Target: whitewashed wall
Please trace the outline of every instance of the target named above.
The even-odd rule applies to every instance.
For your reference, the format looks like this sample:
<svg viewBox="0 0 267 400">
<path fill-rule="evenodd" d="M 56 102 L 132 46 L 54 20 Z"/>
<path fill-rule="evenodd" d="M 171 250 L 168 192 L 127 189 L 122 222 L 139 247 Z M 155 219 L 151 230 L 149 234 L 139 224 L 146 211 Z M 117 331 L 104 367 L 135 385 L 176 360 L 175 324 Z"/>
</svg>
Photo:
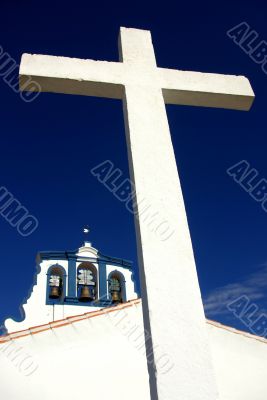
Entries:
<svg viewBox="0 0 267 400">
<path fill-rule="evenodd" d="M 210 344 L 214 362 L 214 366 L 220 395 L 220 400 L 267 400 L 267 340 L 260 339 L 255 336 L 250 336 L 234 330 L 228 330 L 218 325 L 214 325 L 207 323 L 210 340 Z"/>
<path fill-rule="evenodd" d="M 106 399 L 113 400 L 123 399 L 128 400 L 150 400 L 148 377 L 144 345 L 143 327 L 141 303 L 139 299 L 131 304 L 119 306 L 117 310 L 110 312 L 103 310 L 100 315 L 64 326 L 47 330 L 43 332 L 12 340 L 12 343 L 0 343 L 0 398 L 15 400 L 44 400 L 59 399 L 70 400 L 83 398 L 102 400 Z M 218 387 L 220 395 L 220 400 L 267 400 L 267 341 L 261 340 L 256 337 L 249 337 L 233 330 L 228 330 L 218 324 L 208 322 L 207 327 Z M 196 385 L 196 394 L 198 389 Z"/>
<path fill-rule="evenodd" d="M 108 313 L 55 329 L 51 329 L 41 333 L 14 340 L 15 345 L 22 348 L 23 354 L 30 354 L 38 367 L 30 376 L 25 376 L 27 362 L 19 364 L 23 359 L 23 355 L 19 358 L 14 360 L 15 352 L 8 356 L 8 351 L 2 352 L 6 345 L 0 342 L 0 398 L 4 400 L 46 400 L 57 399 L 72 400 L 81 398 L 100 400 L 116 400 L 120 399 L 135 400 L 150 400 L 147 368 L 144 350 L 137 350 L 137 345 L 131 337 L 131 331 L 136 324 L 142 333 L 143 327 L 141 307 L 140 303 L 136 306 L 132 306 L 117 312 Z M 138 346 L 142 343 L 139 338 Z"/>
</svg>

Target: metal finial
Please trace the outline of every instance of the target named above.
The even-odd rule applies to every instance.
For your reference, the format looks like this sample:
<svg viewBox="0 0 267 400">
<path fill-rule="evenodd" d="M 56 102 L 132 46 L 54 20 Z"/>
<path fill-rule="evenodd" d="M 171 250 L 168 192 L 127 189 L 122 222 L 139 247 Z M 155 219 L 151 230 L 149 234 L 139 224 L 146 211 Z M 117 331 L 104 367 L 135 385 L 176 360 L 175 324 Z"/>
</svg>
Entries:
<svg viewBox="0 0 267 400">
<path fill-rule="evenodd" d="M 84 244 L 88 242 L 88 236 L 90 232 L 89 226 L 87 225 L 85 226 L 84 226 L 83 230 Z"/>
<path fill-rule="evenodd" d="M 83 228 L 83 233 L 86 235 L 88 235 L 90 231 L 89 226 L 88 225 Z"/>
</svg>

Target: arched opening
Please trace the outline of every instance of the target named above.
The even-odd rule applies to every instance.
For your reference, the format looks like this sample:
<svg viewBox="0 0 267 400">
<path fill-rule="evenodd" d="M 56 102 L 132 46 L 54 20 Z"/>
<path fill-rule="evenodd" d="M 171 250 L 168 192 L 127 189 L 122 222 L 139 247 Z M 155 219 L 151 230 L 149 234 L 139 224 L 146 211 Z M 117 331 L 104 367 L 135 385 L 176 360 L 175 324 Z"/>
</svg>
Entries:
<svg viewBox="0 0 267 400">
<path fill-rule="evenodd" d="M 108 285 L 109 297 L 113 304 L 122 303 L 126 301 L 125 280 L 123 274 L 118 271 L 114 271 L 109 274 L 108 281 Z"/>
<path fill-rule="evenodd" d="M 95 301 L 98 296 L 98 288 L 97 271 L 96 267 L 91 263 L 85 262 L 80 264 L 77 270 L 77 297 L 80 302 L 88 302 Z"/>
<path fill-rule="evenodd" d="M 65 289 L 66 277 L 66 273 L 64 268 L 59 265 L 55 265 L 50 267 L 47 274 L 47 298 L 54 303 L 55 302 L 60 302 L 64 301 L 66 288 Z"/>
</svg>

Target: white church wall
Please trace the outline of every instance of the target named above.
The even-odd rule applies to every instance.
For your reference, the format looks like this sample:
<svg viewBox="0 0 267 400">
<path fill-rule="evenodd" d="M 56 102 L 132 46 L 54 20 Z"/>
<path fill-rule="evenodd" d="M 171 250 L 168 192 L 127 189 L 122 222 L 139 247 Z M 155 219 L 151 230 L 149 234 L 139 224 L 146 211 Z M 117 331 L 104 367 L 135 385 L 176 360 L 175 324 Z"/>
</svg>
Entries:
<svg viewBox="0 0 267 400">
<path fill-rule="evenodd" d="M 32 326 L 40 325 L 53 320 L 53 318 L 58 319 L 62 319 L 62 311 L 55 309 L 55 315 L 53 315 L 53 307 L 46 305 L 47 272 L 50 267 L 56 264 L 62 266 L 67 273 L 68 261 L 57 259 L 59 260 L 44 260 L 40 265 L 40 272 L 36 276 L 36 284 L 34 284 L 30 297 L 24 305 L 23 303 L 23 311 L 25 315 L 25 319 L 21 322 L 17 322 L 12 319 L 8 319 L 4 322 L 6 327 L 9 332 L 26 329 Z M 67 286 L 67 279 L 66 284 Z"/>
<path fill-rule="evenodd" d="M 71 400 L 79 398 L 83 398 L 103 400 L 107 399 L 112 400 L 124 399 L 131 400 L 150 400 L 149 383 L 146 359 L 144 355 L 144 345 L 141 351 L 137 347 L 131 336 L 131 329 L 133 325 L 126 321 L 130 321 L 135 324 L 143 331 L 143 324 L 141 307 L 140 303 L 125 308 L 120 311 L 115 311 L 49 330 L 12 341 L 16 346 L 9 355 L 11 347 L 5 351 L 7 344 L 0 342 L 0 398 L 4 400 L 45 400 L 58 399 Z M 23 349 L 21 357 L 13 360 L 17 348 Z M 27 361 L 22 361 L 27 353 L 31 358 Z M 27 369 L 30 361 L 34 362 L 33 366 Z M 137 345 L 140 346 L 140 338 Z"/>
<path fill-rule="evenodd" d="M 120 305 L 110 310 L 104 308 L 91 317 L 90 315 L 72 318 L 25 332 L 12 335 L 8 339 L 0 338 L 0 398 L 16 400 L 48 400 L 55 398 L 69 400 L 80 397 L 115 400 L 121 399 L 134 400 L 150 400 L 149 383 L 144 343 L 144 332 L 141 300 L 136 300 L 130 303 Z M 207 330 L 219 394 L 219 400 L 266 400 L 267 396 L 267 340 L 232 329 L 207 320 Z M 168 373 L 169 366 L 165 366 L 164 372 Z M 15 338 L 25 333 L 29 336 Z M 180 344 L 177 337 L 177 348 Z M 173 360 L 176 364 L 180 360 Z"/>
<path fill-rule="evenodd" d="M 224 327 L 219 324 L 209 322 L 207 325 L 209 334 L 210 344 L 213 360 L 218 388 L 220 395 L 220 400 L 267 400 L 267 381 L 266 377 L 267 369 L 267 341 L 258 337 L 237 331 L 231 328 Z"/>
</svg>

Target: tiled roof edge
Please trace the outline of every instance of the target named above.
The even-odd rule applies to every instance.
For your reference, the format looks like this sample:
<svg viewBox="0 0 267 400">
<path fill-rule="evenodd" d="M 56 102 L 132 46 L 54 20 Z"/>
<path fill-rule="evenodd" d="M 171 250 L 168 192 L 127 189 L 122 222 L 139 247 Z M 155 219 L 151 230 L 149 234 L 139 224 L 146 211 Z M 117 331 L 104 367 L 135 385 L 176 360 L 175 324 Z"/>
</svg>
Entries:
<svg viewBox="0 0 267 400">
<path fill-rule="evenodd" d="M 65 319 L 59 320 L 54 321 L 43 325 L 31 327 L 25 330 L 18 331 L 10 333 L 0 337 L 0 344 L 16 339 L 46 331 L 52 329 L 54 329 L 87 319 L 94 317 L 103 315 L 109 313 L 127 308 L 135 305 L 141 303 L 141 299 L 134 299 L 136 300 L 131 300 L 126 303 L 120 304 L 115 306 L 104 308 L 103 309 L 78 315 L 66 317 Z"/>
<path fill-rule="evenodd" d="M 241 335 L 251 339 L 257 340 L 266 344 L 267 344 L 267 339 L 263 337 L 256 335 L 243 331 L 239 330 L 234 328 L 220 323 L 212 320 L 206 319 L 206 322 L 209 324 L 221 329 L 223 329 L 235 334 Z"/>
<path fill-rule="evenodd" d="M 103 315 L 109 313 L 127 308 L 141 303 L 141 299 L 134 299 L 136 300 L 131 300 L 126 303 L 120 304 L 115 306 L 104 308 L 100 310 L 89 312 L 79 315 L 69 316 L 64 319 L 51 322 L 47 324 L 31 327 L 25 330 L 18 331 L 10 333 L 0 337 L 0 344 L 5 343 L 11 340 L 22 338 L 26 336 L 33 335 L 42 332 L 68 325 L 87 319 Z M 218 322 L 206 319 L 206 323 L 216 327 L 222 329 L 226 330 L 232 333 L 241 335 L 251 339 L 257 340 L 263 343 L 267 344 L 267 339 L 259 336 L 224 325 Z"/>
</svg>

